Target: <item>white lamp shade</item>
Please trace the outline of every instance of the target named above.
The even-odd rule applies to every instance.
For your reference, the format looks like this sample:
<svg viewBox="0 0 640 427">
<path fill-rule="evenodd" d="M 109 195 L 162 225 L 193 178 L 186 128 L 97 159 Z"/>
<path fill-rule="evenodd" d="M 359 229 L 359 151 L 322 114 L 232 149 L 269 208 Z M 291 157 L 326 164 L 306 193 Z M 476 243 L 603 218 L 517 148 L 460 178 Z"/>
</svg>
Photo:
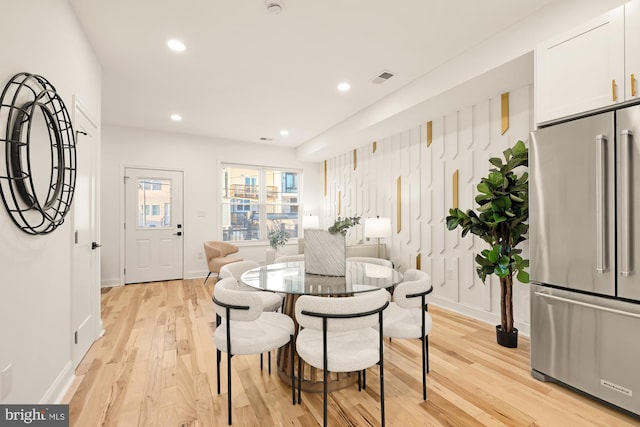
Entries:
<svg viewBox="0 0 640 427">
<path fill-rule="evenodd" d="M 374 238 L 383 238 L 392 236 L 392 231 L 391 222 L 390 218 L 382 218 L 378 217 L 376 218 L 367 218 L 365 222 L 365 226 L 364 231 L 365 237 Z"/>
<path fill-rule="evenodd" d="M 303 216 L 302 221 L 302 228 L 305 229 L 318 229 L 320 228 L 319 221 L 319 216 L 309 215 L 307 216 Z"/>
</svg>

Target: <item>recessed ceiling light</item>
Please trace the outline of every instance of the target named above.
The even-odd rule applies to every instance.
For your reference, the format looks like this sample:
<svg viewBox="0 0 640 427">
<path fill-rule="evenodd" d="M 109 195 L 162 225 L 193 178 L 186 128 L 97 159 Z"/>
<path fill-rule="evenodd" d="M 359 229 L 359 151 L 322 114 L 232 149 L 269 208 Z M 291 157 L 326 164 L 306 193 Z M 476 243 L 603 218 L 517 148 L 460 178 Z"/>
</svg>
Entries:
<svg viewBox="0 0 640 427">
<path fill-rule="evenodd" d="M 351 86 L 349 83 L 343 82 L 344 83 L 340 83 L 337 87 L 338 90 L 343 92 L 346 91 L 350 90 Z"/>
<path fill-rule="evenodd" d="M 185 51 L 186 47 L 185 44 L 178 40 L 172 39 L 167 42 L 167 45 L 171 50 L 179 52 Z"/>
<path fill-rule="evenodd" d="M 286 130 L 281 130 L 280 133 L 281 136 L 288 136 L 289 132 Z"/>
<path fill-rule="evenodd" d="M 182 116 L 178 114 L 173 114 L 170 116 L 171 120 L 176 121 L 180 121 L 182 120 Z"/>
</svg>

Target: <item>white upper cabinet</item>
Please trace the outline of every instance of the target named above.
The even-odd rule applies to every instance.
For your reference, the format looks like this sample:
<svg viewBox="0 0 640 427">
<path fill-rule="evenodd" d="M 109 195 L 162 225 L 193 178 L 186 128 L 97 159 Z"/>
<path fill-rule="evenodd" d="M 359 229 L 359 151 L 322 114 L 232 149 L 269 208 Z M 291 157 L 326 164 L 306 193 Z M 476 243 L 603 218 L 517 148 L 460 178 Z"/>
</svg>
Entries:
<svg viewBox="0 0 640 427">
<path fill-rule="evenodd" d="M 535 88 L 536 122 L 541 123 L 622 102 L 625 96 L 625 11 L 623 5 L 600 17 L 570 31 L 538 45 L 536 49 L 536 73 Z"/>
<path fill-rule="evenodd" d="M 638 80 L 640 77 L 640 0 L 634 0 L 624 5 L 625 9 L 625 69 L 626 73 L 625 78 L 625 99 L 629 100 L 640 97 L 640 89 L 638 86 Z"/>
</svg>

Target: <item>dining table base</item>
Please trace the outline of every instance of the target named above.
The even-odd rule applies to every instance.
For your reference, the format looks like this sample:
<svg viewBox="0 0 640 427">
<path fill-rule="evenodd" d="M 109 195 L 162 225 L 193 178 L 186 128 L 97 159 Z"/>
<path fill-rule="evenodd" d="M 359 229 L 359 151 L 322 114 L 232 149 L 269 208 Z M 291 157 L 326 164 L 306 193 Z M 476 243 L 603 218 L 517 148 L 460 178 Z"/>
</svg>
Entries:
<svg viewBox="0 0 640 427">
<path fill-rule="evenodd" d="M 290 342 L 277 351 L 276 356 L 277 373 L 280 379 L 287 384 L 291 386 L 291 369 L 294 368 L 294 380 L 297 383 L 292 386 L 297 387 L 298 375 L 298 355 L 294 351 L 294 359 L 292 364 L 291 357 Z M 307 392 L 323 392 L 323 370 L 311 366 L 303 361 L 302 364 L 302 371 L 301 390 Z M 356 384 L 358 380 L 358 372 L 329 372 L 328 377 L 327 388 L 329 392 L 345 388 Z M 295 318 L 295 303 L 299 295 L 287 294 L 282 309 L 283 313 L 291 316 L 295 324 L 295 331 L 294 342 L 297 337 L 298 328 L 298 324 Z"/>
</svg>

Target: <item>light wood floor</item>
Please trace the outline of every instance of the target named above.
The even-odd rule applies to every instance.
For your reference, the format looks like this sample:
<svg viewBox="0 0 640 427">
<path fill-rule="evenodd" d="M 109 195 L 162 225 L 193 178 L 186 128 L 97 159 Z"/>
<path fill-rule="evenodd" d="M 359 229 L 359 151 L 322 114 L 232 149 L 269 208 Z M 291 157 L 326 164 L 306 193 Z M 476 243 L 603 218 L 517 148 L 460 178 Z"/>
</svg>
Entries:
<svg viewBox="0 0 640 427">
<path fill-rule="evenodd" d="M 212 338 L 215 322 L 212 300 L 213 279 L 205 285 L 198 279 L 143 284 L 105 289 L 102 293 L 102 312 L 106 333 L 92 347 L 76 371 L 77 377 L 65 399 L 70 405 L 71 426 L 227 426 L 225 361 L 223 357 L 222 395 L 215 393 L 215 349 Z M 503 349 L 495 343 L 495 331 L 493 327 L 430 305 L 434 326 L 429 338 L 431 370 L 428 376 L 428 401 L 421 399 L 420 345 L 418 340 L 395 340 L 387 346 L 385 357 L 386 422 L 390 426 L 639 426 L 640 421 L 559 386 L 534 380 L 529 374 L 529 342 L 521 337 L 518 350 Z M 258 356 L 235 356 L 233 360 L 233 426 L 315 426 L 322 423 L 322 394 L 303 393 L 303 405 L 292 406 L 289 387 L 283 384 L 274 371 L 270 376 L 259 368 Z M 366 391 L 358 392 L 356 386 L 330 394 L 329 423 L 333 426 L 379 426 L 379 408 L 378 368 L 368 370 Z"/>
</svg>

